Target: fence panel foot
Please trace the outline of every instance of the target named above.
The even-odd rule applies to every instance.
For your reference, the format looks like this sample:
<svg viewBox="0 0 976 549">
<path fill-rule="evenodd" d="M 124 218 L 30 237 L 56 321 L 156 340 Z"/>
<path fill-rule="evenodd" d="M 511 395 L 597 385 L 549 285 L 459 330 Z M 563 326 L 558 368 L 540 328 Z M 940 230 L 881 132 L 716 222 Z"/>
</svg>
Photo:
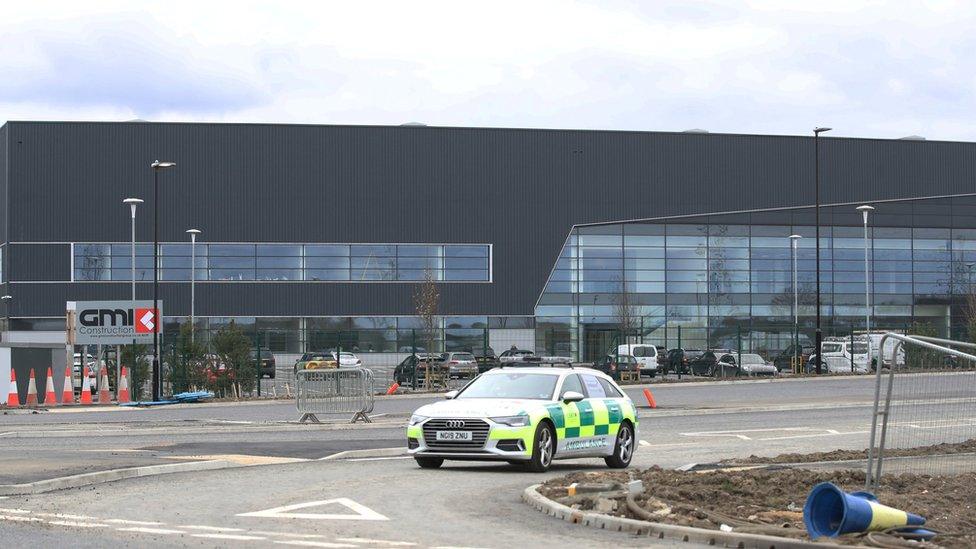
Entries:
<svg viewBox="0 0 976 549">
<path fill-rule="evenodd" d="M 320 421 L 314 413 L 304 413 L 298 422 L 303 424 L 307 422 L 318 424 L 322 423 Z"/>
</svg>

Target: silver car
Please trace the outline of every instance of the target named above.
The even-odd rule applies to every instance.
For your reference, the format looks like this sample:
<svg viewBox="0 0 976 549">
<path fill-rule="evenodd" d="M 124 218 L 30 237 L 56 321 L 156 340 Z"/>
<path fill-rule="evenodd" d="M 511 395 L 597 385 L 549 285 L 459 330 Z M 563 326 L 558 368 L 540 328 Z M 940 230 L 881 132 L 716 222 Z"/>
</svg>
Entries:
<svg viewBox="0 0 976 549">
<path fill-rule="evenodd" d="M 459 379 L 469 379 L 477 376 L 479 372 L 477 362 L 473 354 L 469 352 L 446 352 L 441 355 L 441 362 L 447 366 L 449 370 L 449 377 Z"/>
</svg>

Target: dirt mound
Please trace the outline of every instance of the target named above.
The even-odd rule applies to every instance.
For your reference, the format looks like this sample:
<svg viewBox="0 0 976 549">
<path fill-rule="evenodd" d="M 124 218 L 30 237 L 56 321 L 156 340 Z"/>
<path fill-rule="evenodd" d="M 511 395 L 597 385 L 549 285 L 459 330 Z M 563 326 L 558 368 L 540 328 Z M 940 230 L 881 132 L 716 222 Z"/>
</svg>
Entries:
<svg viewBox="0 0 976 549">
<path fill-rule="evenodd" d="M 644 493 L 634 498 L 641 508 L 655 514 L 655 522 L 719 530 L 723 523 L 736 531 L 770 534 L 801 538 L 807 537 L 802 520 L 802 508 L 809 490 L 818 483 L 829 481 L 848 491 L 863 490 L 865 473 L 856 471 L 814 471 L 799 469 L 720 470 L 708 472 L 682 472 L 655 467 L 644 471 L 576 473 L 546 482 L 541 489 L 542 495 L 588 510 L 593 507 L 594 499 L 578 498 L 567 500 L 565 487 L 572 483 L 625 482 L 638 479 L 643 481 Z M 882 503 L 927 517 L 927 527 L 941 533 L 936 542 L 945 547 L 976 547 L 976 473 L 953 476 L 886 475 L 884 490 L 877 494 Z M 620 498 L 611 514 L 641 520 Z M 851 544 L 866 542 L 863 536 L 847 536 L 839 542 Z"/>
<path fill-rule="evenodd" d="M 773 464 L 806 463 L 830 461 L 867 460 L 867 450 L 833 450 L 835 451 L 804 454 L 783 454 L 773 457 L 750 456 L 745 458 L 726 460 L 719 462 L 725 465 L 738 464 Z M 949 455 L 967 453 L 976 453 L 976 439 L 971 439 L 961 443 L 943 444 L 904 449 L 885 449 L 885 457 Z"/>
</svg>

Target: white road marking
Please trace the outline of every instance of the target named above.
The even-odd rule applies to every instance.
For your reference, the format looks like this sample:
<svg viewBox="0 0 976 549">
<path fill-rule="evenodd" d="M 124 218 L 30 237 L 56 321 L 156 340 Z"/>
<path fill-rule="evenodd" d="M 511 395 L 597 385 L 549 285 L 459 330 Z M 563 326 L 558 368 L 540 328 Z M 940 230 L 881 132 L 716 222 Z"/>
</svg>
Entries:
<svg viewBox="0 0 976 549">
<path fill-rule="evenodd" d="M 355 458 L 344 460 L 349 462 L 372 461 L 390 460 L 394 460 L 413 459 L 413 456 L 390 456 L 388 457 L 381 457 L 359 458 Z"/>
<path fill-rule="evenodd" d="M 368 538 L 350 537 L 335 538 L 338 541 L 356 543 L 380 545 L 397 546 L 415 546 L 418 544 L 411 542 L 395 541 L 381 540 Z"/>
<path fill-rule="evenodd" d="M 304 534 L 286 533 L 280 532 L 258 531 L 247 531 L 250 533 L 256 534 L 282 537 L 305 538 L 323 538 L 326 536 L 314 534 Z"/>
<path fill-rule="evenodd" d="M 177 525 L 181 528 L 193 529 L 198 530 L 204 530 L 218 532 L 240 532 L 245 530 L 240 528 L 220 527 L 205 526 L 199 525 Z"/>
<path fill-rule="evenodd" d="M 55 513 L 50 513 L 38 512 L 33 514 L 38 516 L 51 517 L 59 519 L 76 520 L 84 521 L 87 520 L 93 520 L 97 521 L 102 519 L 95 517 L 80 515 L 69 514 Z"/>
<path fill-rule="evenodd" d="M 4 433 L 0 433 L 0 436 L 10 435 L 16 433 L 14 432 L 2 432 Z"/>
<path fill-rule="evenodd" d="M 20 515 L 4 515 L 0 514 L 0 520 L 5 520 L 21 522 L 44 522 L 43 519 L 36 518 L 32 517 L 27 517 Z"/>
<path fill-rule="evenodd" d="M 248 517 L 279 518 L 294 518 L 314 520 L 349 520 L 386 521 L 390 519 L 367 507 L 347 498 L 335 498 L 335 499 L 316 501 L 278 507 L 261 511 L 238 514 L 237 516 Z M 340 505 L 354 512 L 352 513 L 331 514 L 319 513 L 294 513 L 290 511 L 315 507 L 325 506 L 327 505 Z"/>
<path fill-rule="evenodd" d="M 313 547 L 334 548 L 353 548 L 357 547 L 356 545 L 348 544 L 324 542 L 297 540 L 291 540 L 287 541 L 275 541 L 274 543 L 278 544 Z"/>
<path fill-rule="evenodd" d="M 652 445 L 648 442 L 644 440 L 639 440 L 639 445 L 642 446 L 650 446 Z"/>
<path fill-rule="evenodd" d="M 832 429 L 809 427 L 783 427 L 777 428 L 731 430 L 679 433 L 683 436 L 690 437 L 728 437 L 735 438 L 745 441 L 752 441 L 756 442 L 810 438 L 830 436 L 840 436 L 866 433 L 867 431 L 842 432 Z M 775 432 L 794 433 L 800 433 L 780 436 L 755 436 Z M 752 437 L 748 436 L 742 433 L 750 433 Z"/>
<path fill-rule="evenodd" d="M 103 523 L 83 522 L 63 520 L 52 520 L 47 522 L 50 524 L 55 525 L 73 527 L 88 528 L 109 527 L 111 526 Z"/>
<path fill-rule="evenodd" d="M 211 533 L 205 533 L 203 534 L 192 534 L 192 537 L 229 540 L 241 541 L 262 540 L 267 540 L 267 538 L 259 536 L 227 534 Z"/>
<path fill-rule="evenodd" d="M 146 526 L 159 526 L 166 524 L 161 522 L 143 521 L 130 520 L 120 519 L 108 519 L 104 521 L 106 522 L 116 524 L 128 524 Z"/>
<path fill-rule="evenodd" d="M 29 510 L 20 509 L 16 509 L 0 508 L 0 513 L 19 514 L 30 514 Z"/>
<path fill-rule="evenodd" d="M 183 534 L 187 532 L 180 530 L 156 528 L 134 527 L 129 528 L 117 528 L 117 531 L 156 534 L 170 535 L 173 534 Z"/>
</svg>

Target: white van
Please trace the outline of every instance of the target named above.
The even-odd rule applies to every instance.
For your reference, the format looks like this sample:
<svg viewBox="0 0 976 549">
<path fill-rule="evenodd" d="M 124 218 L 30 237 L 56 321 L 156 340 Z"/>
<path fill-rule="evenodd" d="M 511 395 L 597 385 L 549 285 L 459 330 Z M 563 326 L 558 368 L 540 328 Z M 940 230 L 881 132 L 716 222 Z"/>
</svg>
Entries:
<svg viewBox="0 0 976 549">
<path fill-rule="evenodd" d="M 849 339 L 837 339 L 829 338 L 821 344 L 823 368 L 826 373 L 856 373 L 863 374 L 869 372 L 867 345 L 864 339 L 857 340 L 852 344 Z M 853 372 L 852 369 L 852 356 L 853 358 Z M 809 363 L 813 363 L 812 359 Z"/>
<path fill-rule="evenodd" d="M 873 332 L 869 335 L 871 343 L 871 352 L 873 364 L 877 364 L 879 355 L 882 357 L 882 368 L 890 368 L 894 357 L 895 364 L 899 366 L 904 365 L 905 361 L 905 357 L 904 346 L 900 347 L 896 358 L 893 351 L 900 341 L 892 337 L 885 340 L 885 346 L 883 354 L 879 352 L 882 339 L 886 332 Z M 859 341 L 864 341 L 864 332 L 855 332 Z"/>
<path fill-rule="evenodd" d="M 646 344 L 625 344 L 623 345 L 618 345 L 617 354 L 621 356 L 631 356 L 635 358 L 639 365 L 641 376 L 655 377 L 658 369 L 658 350 L 654 345 Z"/>
</svg>

